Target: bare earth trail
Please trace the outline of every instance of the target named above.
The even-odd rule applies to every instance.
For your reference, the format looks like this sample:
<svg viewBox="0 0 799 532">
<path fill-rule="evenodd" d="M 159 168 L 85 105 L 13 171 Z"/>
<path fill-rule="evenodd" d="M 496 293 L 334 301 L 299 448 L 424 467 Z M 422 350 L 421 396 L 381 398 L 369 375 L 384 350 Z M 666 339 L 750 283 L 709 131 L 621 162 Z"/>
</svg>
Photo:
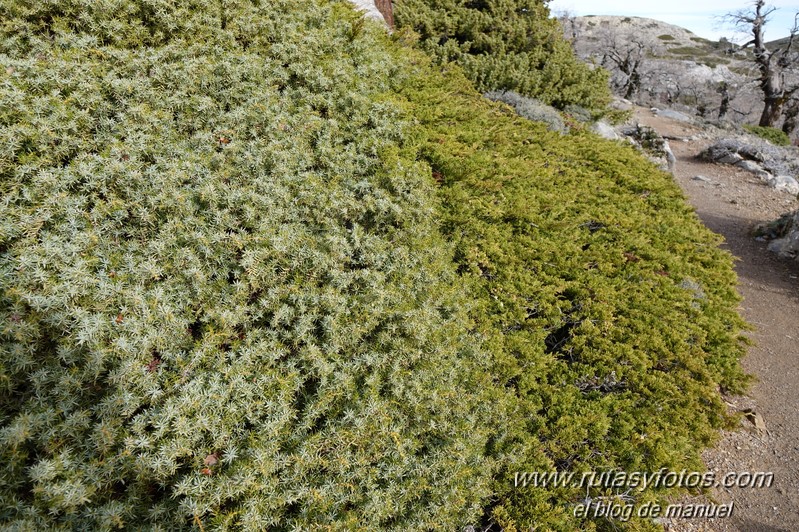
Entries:
<svg viewBox="0 0 799 532">
<path fill-rule="evenodd" d="M 729 518 L 712 520 L 694 519 L 670 520 L 665 525 L 669 531 L 710 530 L 715 531 L 790 532 L 799 531 L 799 262 L 780 259 L 766 249 L 767 243 L 754 240 L 750 230 L 755 224 L 776 219 L 782 214 L 799 208 L 799 202 L 791 195 L 768 188 L 754 175 L 730 166 L 703 162 L 695 158 L 711 141 L 700 140 L 670 140 L 671 147 L 676 157 L 675 178 L 707 227 L 725 238 L 724 248 L 737 257 L 736 270 L 739 277 L 739 290 L 744 299 L 741 305 L 742 316 L 757 329 L 749 334 L 754 343 L 743 363 L 745 370 L 757 378 L 747 397 L 727 397 L 730 408 L 740 411 L 751 408 L 765 423 L 765 431 L 744 419 L 738 431 L 725 433 L 716 448 L 706 451 L 704 457 L 708 471 L 715 471 L 718 478 L 729 472 L 774 472 L 774 485 L 768 488 L 747 488 L 719 489 L 710 494 L 714 503 L 722 504 L 734 503 L 733 515 Z M 636 109 L 635 118 L 639 123 L 652 127 L 662 135 L 682 139 L 701 135 L 702 131 L 690 125 L 656 116 L 646 109 Z M 703 502 L 698 497 L 679 502 Z M 710 182 L 693 179 L 698 175 L 704 176 Z"/>
</svg>

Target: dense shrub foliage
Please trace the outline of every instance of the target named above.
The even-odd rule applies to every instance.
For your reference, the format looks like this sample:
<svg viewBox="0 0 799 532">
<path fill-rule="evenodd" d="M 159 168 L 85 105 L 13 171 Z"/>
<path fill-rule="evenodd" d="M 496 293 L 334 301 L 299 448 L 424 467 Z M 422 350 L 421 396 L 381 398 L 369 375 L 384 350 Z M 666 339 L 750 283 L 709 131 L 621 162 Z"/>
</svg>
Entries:
<svg viewBox="0 0 799 532">
<path fill-rule="evenodd" d="M 607 74 L 603 69 L 592 69 L 575 57 L 570 44 L 565 40 L 559 23 L 551 17 L 546 2 L 539 0 L 401 0 L 395 3 L 395 19 L 399 28 L 411 28 L 420 35 L 422 48 L 440 63 L 454 62 L 461 66 L 468 77 L 480 91 L 507 90 L 533 97 L 561 109 L 570 104 L 592 109 L 604 109 L 610 101 Z"/>
<path fill-rule="evenodd" d="M 583 530 L 652 527 L 652 522 L 576 518 L 572 508 L 586 499 L 643 503 L 666 494 L 659 490 L 512 486 L 516 471 L 650 471 L 699 467 L 698 454 L 726 419 L 718 387 L 738 391 L 745 382 L 737 362 L 742 353 L 731 260 L 691 211 L 671 179 L 633 151 L 584 133 L 560 135 L 481 97 L 459 67 L 428 59 L 401 30 L 394 37 L 355 16 L 348 4 L 291 0 L 159 1 L 0 0 L 0 448 L 0 524 L 11 529 L 286 529 L 453 530 L 482 521 L 513 529 Z M 595 108 L 565 87 L 563 101 Z"/>
<path fill-rule="evenodd" d="M 403 92 L 412 102 L 429 135 L 423 154 L 441 184 L 443 229 L 456 246 L 456 261 L 465 286 L 470 286 L 478 302 L 471 313 L 490 353 L 493 379 L 512 393 L 515 417 L 496 437 L 492 450 L 499 460 L 493 518 L 509 529 L 527 530 L 532 525 L 555 530 L 617 529 L 626 525 L 599 519 L 592 523 L 574 518 L 573 505 L 588 500 L 641 505 L 664 493 L 655 490 L 513 487 L 516 471 L 613 471 L 702 470 L 698 449 L 714 440 L 714 428 L 725 425 L 725 408 L 717 389 L 740 390 L 745 383 L 738 362 L 743 350 L 731 258 L 718 249 L 719 238 L 703 227 L 670 177 L 630 149 L 585 133 L 564 136 L 548 131 L 544 125 L 517 117 L 509 108 L 479 99 L 456 68 L 434 77 L 424 67 L 416 67 L 419 75 L 404 85 Z M 648 521 L 627 523 L 631 529 L 653 525 Z"/>
<path fill-rule="evenodd" d="M 470 377 L 473 343 L 464 339 L 466 328 L 447 249 L 435 226 L 432 184 L 399 107 L 386 94 L 393 67 L 390 58 L 350 10 L 296 0 L 227 3 L 222 21 L 215 2 L 178 3 L 97 1 L 79 13 L 77 1 L 1 2 L 0 114 L 0 462 L 0 524 L 26 530 L 68 530 L 218 528 L 307 530 L 316 527 L 420 530 L 440 526 L 452 529 L 478 515 L 490 477 L 482 459 L 487 423 L 478 421 L 493 401 L 476 399 L 484 385 Z"/>
</svg>

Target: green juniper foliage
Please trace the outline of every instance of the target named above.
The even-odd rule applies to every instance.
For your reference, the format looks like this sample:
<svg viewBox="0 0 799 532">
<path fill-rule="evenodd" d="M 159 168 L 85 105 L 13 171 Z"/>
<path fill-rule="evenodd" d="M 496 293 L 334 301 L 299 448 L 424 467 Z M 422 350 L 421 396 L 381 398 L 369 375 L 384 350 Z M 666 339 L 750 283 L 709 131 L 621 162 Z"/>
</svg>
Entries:
<svg viewBox="0 0 799 532">
<path fill-rule="evenodd" d="M 477 329 L 492 357 L 490 368 L 494 380 L 509 391 L 513 420 L 496 435 L 489 450 L 498 461 L 492 518 L 508 530 L 525 530 L 534 525 L 547 530 L 648 529 L 652 521 L 636 519 L 629 523 L 600 519 L 590 521 L 574 518 L 573 508 L 588 497 L 639 505 L 666 495 L 667 490 L 587 489 L 574 487 L 513 487 L 516 471 L 611 471 L 704 470 L 698 452 L 716 437 L 715 429 L 728 422 L 718 388 L 741 390 L 747 381 L 738 364 L 744 350 L 731 257 L 718 249 L 719 238 L 702 225 L 671 178 L 631 149 L 584 132 L 565 136 L 547 130 L 545 125 L 520 118 L 508 107 L 481 99 L 456 67 L 445 68 L 442 75 L 431 75 L 428 66 L 415 66 L 416 74 L 400 90 L 415 104 L 415 113 L 429 134 L 422 153 L 441 185 L 443 230 L 456 247 L 458 271 L 478 303 L 471 309 Z"/>
<path fill-rule="evenodd" d="M 512 486 L 516 471 L 642 471 L 700 469 L 699 453 L 726 419 L 718 387 L 739 391 L 746 381 L 737 362 L 743 351 L 731 260 L 692 212 L 673 182 L 635 152 L 580 131 L 562 136 L 481 97 L 459 67 L 426 58 L 405 31 L 390 37 L 375 24 L 359 19 L 347 2 L 284 0 L 137 0 L 0 0 L 0 499 L 1 527 L 20 530 L 197 529 L 455 530 L 469 524 L 498 524 L 509 530 L 648 529 L 652 522 L 576 518 L 572 509 L 588 497 L 630 497 L 637 505 L 674 492 Z M 564 88 L 564 101 L 596 109 Z"/>
<path fill-rule="evenodd" d="M 483 457 L 491 401 L 480 399 L 485 384 L 472 376 L 473 353 L 447 248 L 436 228 L 432 183 L 400 104 L 387 93 L 395 66 L 373 35 L 381 28 L 361 25 L 351 9 L 300 0 L 226 2 L 223 19 L 217 2 L 96 1 L 84 11 L 82 2 L 3 0 L 0 4 L 0 176 L 0 522 L 3 528 L 29 530 L 182 529 L 309 529 L 313 527 L 426 530 L 438 525 L 452 530 L 478 516 L 491 477 Z"/>
<path fill-rule="evenodd" d="M 440 63 L 454 62 L 461 66 L 468 77 L 480 91 L 507 90 L 535 98 L 561 109 L 570 104 L 596 110 L 605 108 L 610 100 L 607 73 L 602 69 L 591 69 L 574 55 L 571 45 L 566 41 L 559 23 L 551 17 L 546 2 L 541 0 L 399 0 L 394 8 L 397 27 L 412 29 L 419 34 L 421 47 Z"/>
</svg>

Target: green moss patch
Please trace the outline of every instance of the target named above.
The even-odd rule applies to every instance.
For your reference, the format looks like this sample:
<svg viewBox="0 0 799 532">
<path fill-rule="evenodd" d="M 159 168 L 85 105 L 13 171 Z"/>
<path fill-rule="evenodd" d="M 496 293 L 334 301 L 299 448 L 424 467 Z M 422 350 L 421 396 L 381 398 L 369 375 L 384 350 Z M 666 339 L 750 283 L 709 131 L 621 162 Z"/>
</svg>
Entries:
<svg viewBox="0 0 799 532">
<path fill-rule="evenodd" d="M 779 129 L 771 127 L 765 127 L 747 124 L 743 124 L 743 128 L 747 131 L 764 139 L 777 146 L 790 146 L 790 139 L 786 133 Z"/>
</svg>

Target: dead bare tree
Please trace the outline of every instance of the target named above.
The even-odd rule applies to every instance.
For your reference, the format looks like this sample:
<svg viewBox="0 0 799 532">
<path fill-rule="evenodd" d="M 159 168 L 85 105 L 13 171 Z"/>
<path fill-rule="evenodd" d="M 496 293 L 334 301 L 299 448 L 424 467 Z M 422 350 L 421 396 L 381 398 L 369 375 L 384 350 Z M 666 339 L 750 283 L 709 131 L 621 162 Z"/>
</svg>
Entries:
<svg viewBox="0 0 799 532">
<path fill-rule="evenodd" d="M 615 34 L 610 34 L 605 37 L 606 44 L 604 53 L 601 61 L 601 65 L 617 75 L 613 76 L 616 91 L 626 99 L 632 99 L 634 95 L 638 93 L 641 87 L 641 70 L 646 58 L 647 44 L 638 39 L 621 39 Z"/>
<path fill-rule="evenodd" d="M 568 9 L 561 9 L 554 13 L 556 18 L 560 23 L 564 33 L 565 38 L 575 47 L 579 36 L 578 27 L 576 21 L 576 16 L 571 13 Z"/>
<path fill-rule="evenodd" d="M 742 110 L 738 107 L 743 103 L 738 97 L 742 92 L 751 89 L 751 83 L 739 84 L 730 82 L 725 80 L 714 83 L 715 91 L 719 96 L 718 120 L 726 120 L 730 113 L 736 114 L 740 120 L 752 113 L 752 109 L 746 110 Z M 743 101 L 746 102 L 749 100 L 744 94 Z"/>
<path fill-rule="evenodd" d="M 785 118 L 781 129 L 790 137 L 796 129 L 799 124 L 799 98 L 792 98 L 786 105 L 784 114 Z"/>
<path fill-rule="evenodd" d="M 721 120 L 725 119 L 729 111 L 730 103 L 731 99 L 730 90 L 729 84 L 725 81 L 721 81 L 717 86 L 716 92 L 720 95 L 721 99 L 718 114 L 718 119 Z"/>
<path fill-rule="evenodd" d="M 782 114 L 783 106 L 799 89 L 799 84 L 791 86 L 786 80 L 786 74 L 790 69 L 799 66 L 799 55 L 793 51 L 795 38 L 799 32 L 799 11 L 795 17 L 793 27 L 786 45 L 773 50 L 768 50 L 764 37 L 764 29 L 769 17 L 777 8 L 766 5 L 764 0 L 756 0 L 750 8 L 726 15 L 726 19 L 733 23 L 737 28 L 745 30 L 754 37 L 742 47 L 752 47 L 754 55 L 754 61 L 758 68 L 760 75 L 758 79 L 763 96 L 764 106 L 759 122 L 760 126 L 774 127 Z"/>
</svg>

